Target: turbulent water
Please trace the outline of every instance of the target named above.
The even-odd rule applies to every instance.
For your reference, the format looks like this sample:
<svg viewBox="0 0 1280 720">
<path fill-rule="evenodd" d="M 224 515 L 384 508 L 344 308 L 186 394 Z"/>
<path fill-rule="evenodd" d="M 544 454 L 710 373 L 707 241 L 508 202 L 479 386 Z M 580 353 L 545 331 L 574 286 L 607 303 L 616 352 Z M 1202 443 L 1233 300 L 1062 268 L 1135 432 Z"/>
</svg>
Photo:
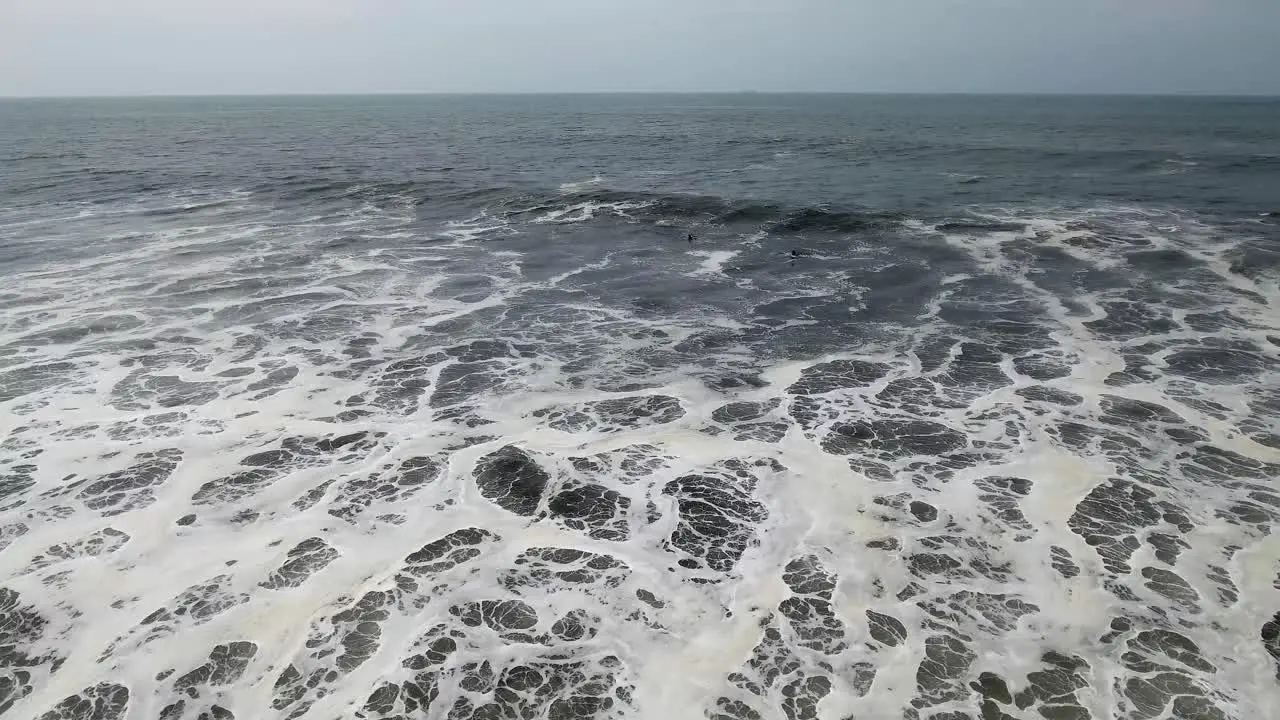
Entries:
<svg viewBox="0 0 1280 720">
<path fill-rule="evenodd" d="M 706 718 L 712 720 L 1106 718 L 1274 718 L 1280 687 L 1280 339 L 1280 102 L 1200 99 L 736 97 L 232 99 L 0 102 L 0 715 L 43 720 Z"/>
</svg>

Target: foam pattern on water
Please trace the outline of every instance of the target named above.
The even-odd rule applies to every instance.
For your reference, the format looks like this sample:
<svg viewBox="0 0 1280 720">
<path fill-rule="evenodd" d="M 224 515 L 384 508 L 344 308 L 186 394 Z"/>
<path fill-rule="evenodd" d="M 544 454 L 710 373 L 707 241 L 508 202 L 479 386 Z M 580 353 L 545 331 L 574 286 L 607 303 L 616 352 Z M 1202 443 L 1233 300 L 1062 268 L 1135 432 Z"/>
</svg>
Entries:
<svg viewBox="0 0 1280 720">
<path fill-rule="evenodd" d="M 565 198 L 423 229 L 410 199 L 394 196 L 299 221 L 242 193 L 199 203 L 43 213 L 83 243 L 20 271 L 1 294 L 0 427 L 0 712 L 43 720 L 318 718 L 936 718 L 1253 718 L 1267 716 L 1280 672 L 1280 545 L 1270 532 L 1280 518 L 1280 334 L 1275 277 L 1247 270 L 1260 245 L 1188 218 L 1134 209 L 994 214 L 941 224 L 877 218 L 872 225 L 812 210 L 740 231 L 733 218 L 701 228 L 696 245 L 637 231 L 661 223 L 662 200 Z M 14 220 L 3 227 L 6 243 L 35 243 L 56 225 Z"/>
</svg>

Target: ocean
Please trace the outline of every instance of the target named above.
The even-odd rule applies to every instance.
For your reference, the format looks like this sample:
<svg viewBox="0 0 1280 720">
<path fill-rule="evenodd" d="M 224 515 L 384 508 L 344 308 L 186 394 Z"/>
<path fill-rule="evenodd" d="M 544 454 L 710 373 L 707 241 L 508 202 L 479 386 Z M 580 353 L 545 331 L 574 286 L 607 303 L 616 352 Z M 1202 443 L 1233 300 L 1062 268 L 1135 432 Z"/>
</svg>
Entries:
<svg viewBox="0 0 1280 720">
<path fill-rule="evenodd" d="M 917 720 L 1274 719 L 1280 690 L 1280 249 L 1280 101 L 1266 99 L 780 95 L 315 97 L 0 101 L 0 715 L 41 720 L 497 719 Z"/>
</svg>

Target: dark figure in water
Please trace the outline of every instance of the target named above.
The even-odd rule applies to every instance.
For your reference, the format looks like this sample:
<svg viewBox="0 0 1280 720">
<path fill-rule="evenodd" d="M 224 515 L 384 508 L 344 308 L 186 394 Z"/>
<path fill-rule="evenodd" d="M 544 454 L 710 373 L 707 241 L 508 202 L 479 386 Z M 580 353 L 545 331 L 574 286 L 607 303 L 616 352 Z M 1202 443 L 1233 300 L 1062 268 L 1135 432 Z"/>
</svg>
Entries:
<svg viewBox="0 0 1280 720">
<path fill-rule="evenodd" d="M 691 232 L 687 236 L 687 243 L 692 244 L 696 238 L 695 237 Z"/>
<path fill-rule="evenodd" d="M 790 250 L 790 255 L 792 258 L 796 258 L 801 256 L 798 250 L 794 249 Z"/>
</svg>

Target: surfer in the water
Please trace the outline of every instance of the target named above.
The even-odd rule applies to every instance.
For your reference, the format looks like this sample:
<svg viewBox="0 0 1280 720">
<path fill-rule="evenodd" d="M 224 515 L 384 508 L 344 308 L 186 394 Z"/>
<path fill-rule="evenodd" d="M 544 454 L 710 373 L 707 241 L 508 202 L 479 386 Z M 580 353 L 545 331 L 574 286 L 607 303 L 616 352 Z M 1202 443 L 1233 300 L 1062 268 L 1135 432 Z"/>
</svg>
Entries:
<svg viewBox="0 0 1280 720">
<path fill-rule="evenodd" d="M 692 244 L 696 238 L 695 237 L 692 233 L 688 233 L 687 236 L 687 243 Z"/>
</svg>

